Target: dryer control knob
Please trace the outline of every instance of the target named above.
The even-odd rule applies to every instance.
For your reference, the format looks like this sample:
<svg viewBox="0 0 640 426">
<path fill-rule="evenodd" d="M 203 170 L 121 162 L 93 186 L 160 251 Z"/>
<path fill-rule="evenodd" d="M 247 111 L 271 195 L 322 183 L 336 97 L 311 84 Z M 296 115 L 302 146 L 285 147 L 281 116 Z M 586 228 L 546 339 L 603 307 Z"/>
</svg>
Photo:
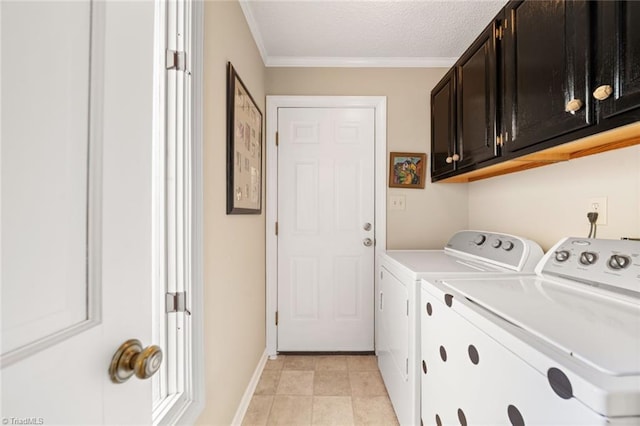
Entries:
<svg viewBox="0 0 640 426">
<path fill-rule="evenodd" d="M 593 252 L 585 251 L 586 252 L 582 252 L 580 256 L 579 261 L 582 265 L 591 265 L 597 262 L 598 256 L 597 254 Z"/>
<path fill-rule="evenodd" d="M 608 262 L 608 266 L 612 269 L 616 270 L 620 270 L 625 268 L 629 266 L 631 262 L 631 260 L 628 256 L 615 254 L 610 257 L 610 258 Z"/>
<path fill-rule="evenodd" d="M 492 245 L 492 247 L 497 249 L 498 248 L 502 245 L 502 241 L 499 239 L 497 239 L 493 241 L 491 245 Z"/>
<path fill-rule="evenodd" d="M 503 243 L 502 247 L 505 251 L 509 251 L 513 249 L 514 247 L 514 243 L 510 241 L 507 241 Z"/>
<path fill-rule="evenodd" d="M 555 260 L 559 262 L 564 262 L 568 260 L 570 256 L 570 252 L 566 250 L 560 250 L 562 251 L 557 251 L 555 254 Z"/>
<path fill-rule="evenodd" d="M 482 234 L 480 234 L 474 239 L 473 243 L 479 246 L 481 246 L 486 240 L 486 236 Z"/>
</svg>

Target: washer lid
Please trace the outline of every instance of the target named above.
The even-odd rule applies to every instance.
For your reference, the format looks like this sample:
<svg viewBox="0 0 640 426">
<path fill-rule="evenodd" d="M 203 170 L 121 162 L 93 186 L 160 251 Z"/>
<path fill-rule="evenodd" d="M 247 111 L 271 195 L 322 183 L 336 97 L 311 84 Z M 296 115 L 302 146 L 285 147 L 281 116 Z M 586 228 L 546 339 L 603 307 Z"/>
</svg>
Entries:
<svg viewBox="0 0 640 426">
<path fill-rule="evenodd" d="M 404 268 L 417 279 L 430 275 L 443 274 L 447 276 L 451 276 L 456 274 L 465 275 L 474 275 L 489 272 L 500 273 L 509 271 L 503 268 L 473 259 L 463 257 L 454 255 L 441 250 L 390 250 L 385 253 L 388 258 L 394 261 L 400 266 Z"/>
<path fill-rule="evenodd" d="M 467 280 L 446 280 L 442 282 L 462 294 L 480 306 L 565 351 L 604 373 L 615 376 L 625 376 L 640 375 L 640 301 L 631 299 L 625 300 L 592 291 L 588 286 L 578 283 L 569 285 L 534 277 Z"/>
</svg>

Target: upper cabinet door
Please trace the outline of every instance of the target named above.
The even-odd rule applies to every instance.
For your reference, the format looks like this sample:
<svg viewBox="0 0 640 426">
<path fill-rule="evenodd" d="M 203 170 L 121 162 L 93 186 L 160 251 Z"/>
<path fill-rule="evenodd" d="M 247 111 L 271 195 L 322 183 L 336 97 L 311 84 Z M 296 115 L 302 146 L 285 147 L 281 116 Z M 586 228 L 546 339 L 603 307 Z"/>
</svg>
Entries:
<svg viewBox="0 0 640 426">
<path fill-rule="evenodd" d="M 496 124 L 497 85 L 495 25 L 491 23 L 460 59 L 456 65 L 457 75 L 457 148 L 460 156 L 455 166 L 460 169 L 494 158 L 498 153 L 496 141 L 497 131 Z"/>
<path fill-rule="evenodd" d="M 589 85 L 590 37 L 590 15 L 588 2 L 580 0 L 548 0 L 510 2 L 505 9 L 504 36 L 503 40 L 504 76 L 504 113 L 503 117 L 505 145 L 503 149 L 513 152 L 590 125 L 593 119 L 592 105 L 586 98 L 592 94 Z"/>
<path fill-rule="evenodd" d="M 634 1 L 599 1 L 598 10 L 600 40 L 599 49 L 600 54 L 599 71 L 595 80 L 594 97 L 598 106 L 601 119 L 607 119 L 627 111 L 640 107 L 640 2 Z M 610 90 L 610 96 L 606 90 Z"/>
<path fill-rule="evenodd" d="M 454 171 L 455 167 L 455 162 L 453 161 L 455 138 L 455 74 L 452 69 L 431 92 L 431 173 L 432 179 Z"/>
</svg>

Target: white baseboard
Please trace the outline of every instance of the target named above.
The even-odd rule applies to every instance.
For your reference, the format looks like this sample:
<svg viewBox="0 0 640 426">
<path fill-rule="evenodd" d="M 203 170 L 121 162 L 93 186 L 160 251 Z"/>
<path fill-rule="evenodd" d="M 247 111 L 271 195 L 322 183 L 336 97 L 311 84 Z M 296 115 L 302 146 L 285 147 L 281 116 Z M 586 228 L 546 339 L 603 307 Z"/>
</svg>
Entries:
<svg viewBox="0 0 640 426">
<path fill-rule="evenodd" d="M 238 407 L 232 423 L 233 426 L 241 425 L 259 381 L 265 366 L 268 358 L 267 349 L 265 348 L 252 377 L 247 387 Z"/>
</svg>

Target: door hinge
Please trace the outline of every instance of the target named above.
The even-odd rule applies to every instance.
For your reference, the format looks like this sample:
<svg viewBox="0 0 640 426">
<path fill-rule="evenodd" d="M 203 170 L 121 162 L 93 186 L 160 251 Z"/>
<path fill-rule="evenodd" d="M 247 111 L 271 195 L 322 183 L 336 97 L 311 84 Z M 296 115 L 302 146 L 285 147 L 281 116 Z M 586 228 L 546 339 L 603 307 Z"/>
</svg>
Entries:
<svg viewBox="0 0 640 426">
<path fill-rule="evenodd" d="M 406 300 L 406 316 L 409 316 L 409 302 L 410 301 Z"/>
<path fill-rule="evenodd" d="M 279 146 L 279 133 L 280 132 L 276 131 L 275 138 L 275 142 L 276 146 Z"/>
<path fill-rule="evenodd" d="M 495 30 L 495 38 L 498 40 L 502 40 L 503 38 L 503 27 L 501 26 L 497 26 Z"/>
<path fill-rule="evenodd" d="M 183 51 L 177 51 L 166 49 L 166 70 L 186 71 L 186 53 Z"/>
<path fill-rule="evenodd" d="M 503 138 L 501 134 L 496 137 L 496 145 L 501 147 L 502 145 L 503 147 Z"/>
<path fill-rule="evenodd" d="M 409 372 L 409 362 L 408 358 L 405 358 L 405 367 L 406 373 L 408 376 Z"/>
<path fill-rule="evenodd" d="M 279 231 L 279 227 L 278 222 L 275 222 L 275 235 L 278 236 Z"/>
<path fill-rule="evenodd" d="M 279 318 L 279 313 L 277 310 L 275 313 L 275 325 L 278 326 Z"/>
<path fill-rule="evenodd" d="M 186 307 L 186 292 L 178 292 L 176 293 L 166 293 L 166 313 L 183 312 L 188 315 L 191 315 L 190 311 Z"/>
</svg>

